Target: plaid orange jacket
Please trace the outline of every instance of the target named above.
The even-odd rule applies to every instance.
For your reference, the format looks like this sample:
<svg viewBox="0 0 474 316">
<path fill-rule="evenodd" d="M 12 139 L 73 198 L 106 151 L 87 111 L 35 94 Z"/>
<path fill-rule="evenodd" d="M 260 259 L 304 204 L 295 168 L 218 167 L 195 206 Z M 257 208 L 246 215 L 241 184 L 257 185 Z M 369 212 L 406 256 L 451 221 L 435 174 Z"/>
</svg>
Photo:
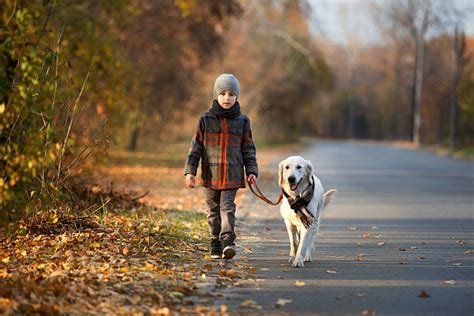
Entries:
<svg viewBox="0 0 474 316">
<path fill-rule="evenodd" d="M 198 183 L 206 187 L 218 190 L 245 188 L 244 166 L 246 175 L 253 174 L 258 175 L 258 166 L 256 156 L 256 149 L 252 137 L 250 121 L 244 114 L 232 119 L 218 118 L 209 112 L 205 112 L 201 117 L 199 121 L 196 133 L 192 139 L 186 164 L 184 174 L 191 174 L 196 175 L 200 159 L 201 161 L 201 179 Z"/>
</svg>

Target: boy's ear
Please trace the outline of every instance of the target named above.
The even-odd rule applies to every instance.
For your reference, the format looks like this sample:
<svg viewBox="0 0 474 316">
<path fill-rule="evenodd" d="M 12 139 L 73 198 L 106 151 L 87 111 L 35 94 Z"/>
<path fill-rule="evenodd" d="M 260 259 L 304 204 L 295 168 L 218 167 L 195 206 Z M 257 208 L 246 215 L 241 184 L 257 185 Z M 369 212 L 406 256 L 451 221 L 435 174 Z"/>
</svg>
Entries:
<svg viewBox="0 0 474 316">
<path fill-rule="evenodd" d="M 279 179 L 279 185 L 282 186 L 283 184 L 283 174 L 284 162 L 282 162 L 284 161 L 280 162 L 279 167 L 279 173 L 278 171 Z"/>
</svg>

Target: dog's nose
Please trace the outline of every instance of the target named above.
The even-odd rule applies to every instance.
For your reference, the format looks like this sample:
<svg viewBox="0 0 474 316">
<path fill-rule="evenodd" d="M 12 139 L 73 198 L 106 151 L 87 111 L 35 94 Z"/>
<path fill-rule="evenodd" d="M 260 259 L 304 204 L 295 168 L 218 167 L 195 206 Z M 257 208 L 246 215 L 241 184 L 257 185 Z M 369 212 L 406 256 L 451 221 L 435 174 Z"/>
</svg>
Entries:
<svg viewBox="0 0 474 316">
<path fill-rule="evenodd" d="M 290 183 L 294 183 L 296 179 L 295 178 L 294 176 L 292 176 L 288 177 L 289 184 Z"/>
</svg>

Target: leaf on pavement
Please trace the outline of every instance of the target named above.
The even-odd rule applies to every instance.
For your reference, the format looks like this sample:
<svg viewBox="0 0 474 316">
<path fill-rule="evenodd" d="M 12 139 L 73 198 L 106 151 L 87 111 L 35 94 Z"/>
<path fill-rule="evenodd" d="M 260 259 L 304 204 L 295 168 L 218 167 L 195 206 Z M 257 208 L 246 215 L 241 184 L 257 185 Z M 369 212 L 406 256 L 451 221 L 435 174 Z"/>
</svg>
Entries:
<svg viewBox="0 0 474 316">
<path fill-rule="evenodd" d="M 456 283 L 456 281 L 454 280 L 446 280 L 442 282 L 442 284 L 451 285 L 455 285 Z"/>
<path fill-rule="evenodd" d="M 418 297 L 423 298 L 429 298 L 430 296 L 430 294 L 424 290 L 422 290 L 420 294 L 419 293 Z"/>
<path fill-rule="evenodd" d="M 326 272 L 330 274 L 335 274 L 338 272 L 334 270 L 327 270 Z"/>
<path fill-rule="evenodd" d="M 296 280 L 294 285 L 300 287 L 301 287 L 305 286 L 305 282 Z"/>
<path fill-rule="evenodd" d="M 381 246 L 382 246 L 386 244 L 386 242 L 382 241 L 384 242 L 380 242 L 376 245 Z"/>
<path fill-rule="evenodd" d="M 243 308 L 249 308 L 259 309 L 263 308 L 254 301 L 252 300 L 246 300 L 240 304 L 240 307 Z"/>
<path fill-rule="evenodd" d="M 293 300 L 291 299 L 287 299 L 279 298 L 275 304 L 273 305 L 278 308 L 285 306 L 285 305 L 293 302 Z"/>
</svg>

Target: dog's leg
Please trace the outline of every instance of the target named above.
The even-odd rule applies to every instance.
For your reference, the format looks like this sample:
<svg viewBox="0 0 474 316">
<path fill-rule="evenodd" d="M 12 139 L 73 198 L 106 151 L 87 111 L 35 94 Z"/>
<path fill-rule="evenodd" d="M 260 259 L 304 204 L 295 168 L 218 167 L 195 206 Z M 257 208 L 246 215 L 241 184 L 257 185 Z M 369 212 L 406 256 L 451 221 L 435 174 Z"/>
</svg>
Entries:
<svg viewBox="0 0 474 316">
<path fill-rule="evenodd" d="M 312 227 L 308 233 L 308 234 L 307 238 L 309 242 L 306 252 L 304 256 L 304 261 L 307 262 L 311 262 L 313 261 L 312 254 L 314 250 L 314 240 L 317 233 L 317 227 L 313 228 Z"/>
<path fill-rule="evenodd" d="M 308 232 L 305 228 L 301 228 L 299 232 L 299 240 L 300 240 L 296 254 L 295 258 L 292 265 L 294 267 L 304 267 L 304 257 L 303 257 L 306 253 L 308 246 L 308 236 L 309 238 Z"/>
<path fill-rule="evenodd" d="M 285 222 L 289 238 L 290 247 L 290 251 L 289 256 L 290 256 L 289 261 L 291 263 L 296 254 L 297 242 L 297 236 L 296 227 L 289 222 L 290 221 L 285 220 Z"/>
</svg>

